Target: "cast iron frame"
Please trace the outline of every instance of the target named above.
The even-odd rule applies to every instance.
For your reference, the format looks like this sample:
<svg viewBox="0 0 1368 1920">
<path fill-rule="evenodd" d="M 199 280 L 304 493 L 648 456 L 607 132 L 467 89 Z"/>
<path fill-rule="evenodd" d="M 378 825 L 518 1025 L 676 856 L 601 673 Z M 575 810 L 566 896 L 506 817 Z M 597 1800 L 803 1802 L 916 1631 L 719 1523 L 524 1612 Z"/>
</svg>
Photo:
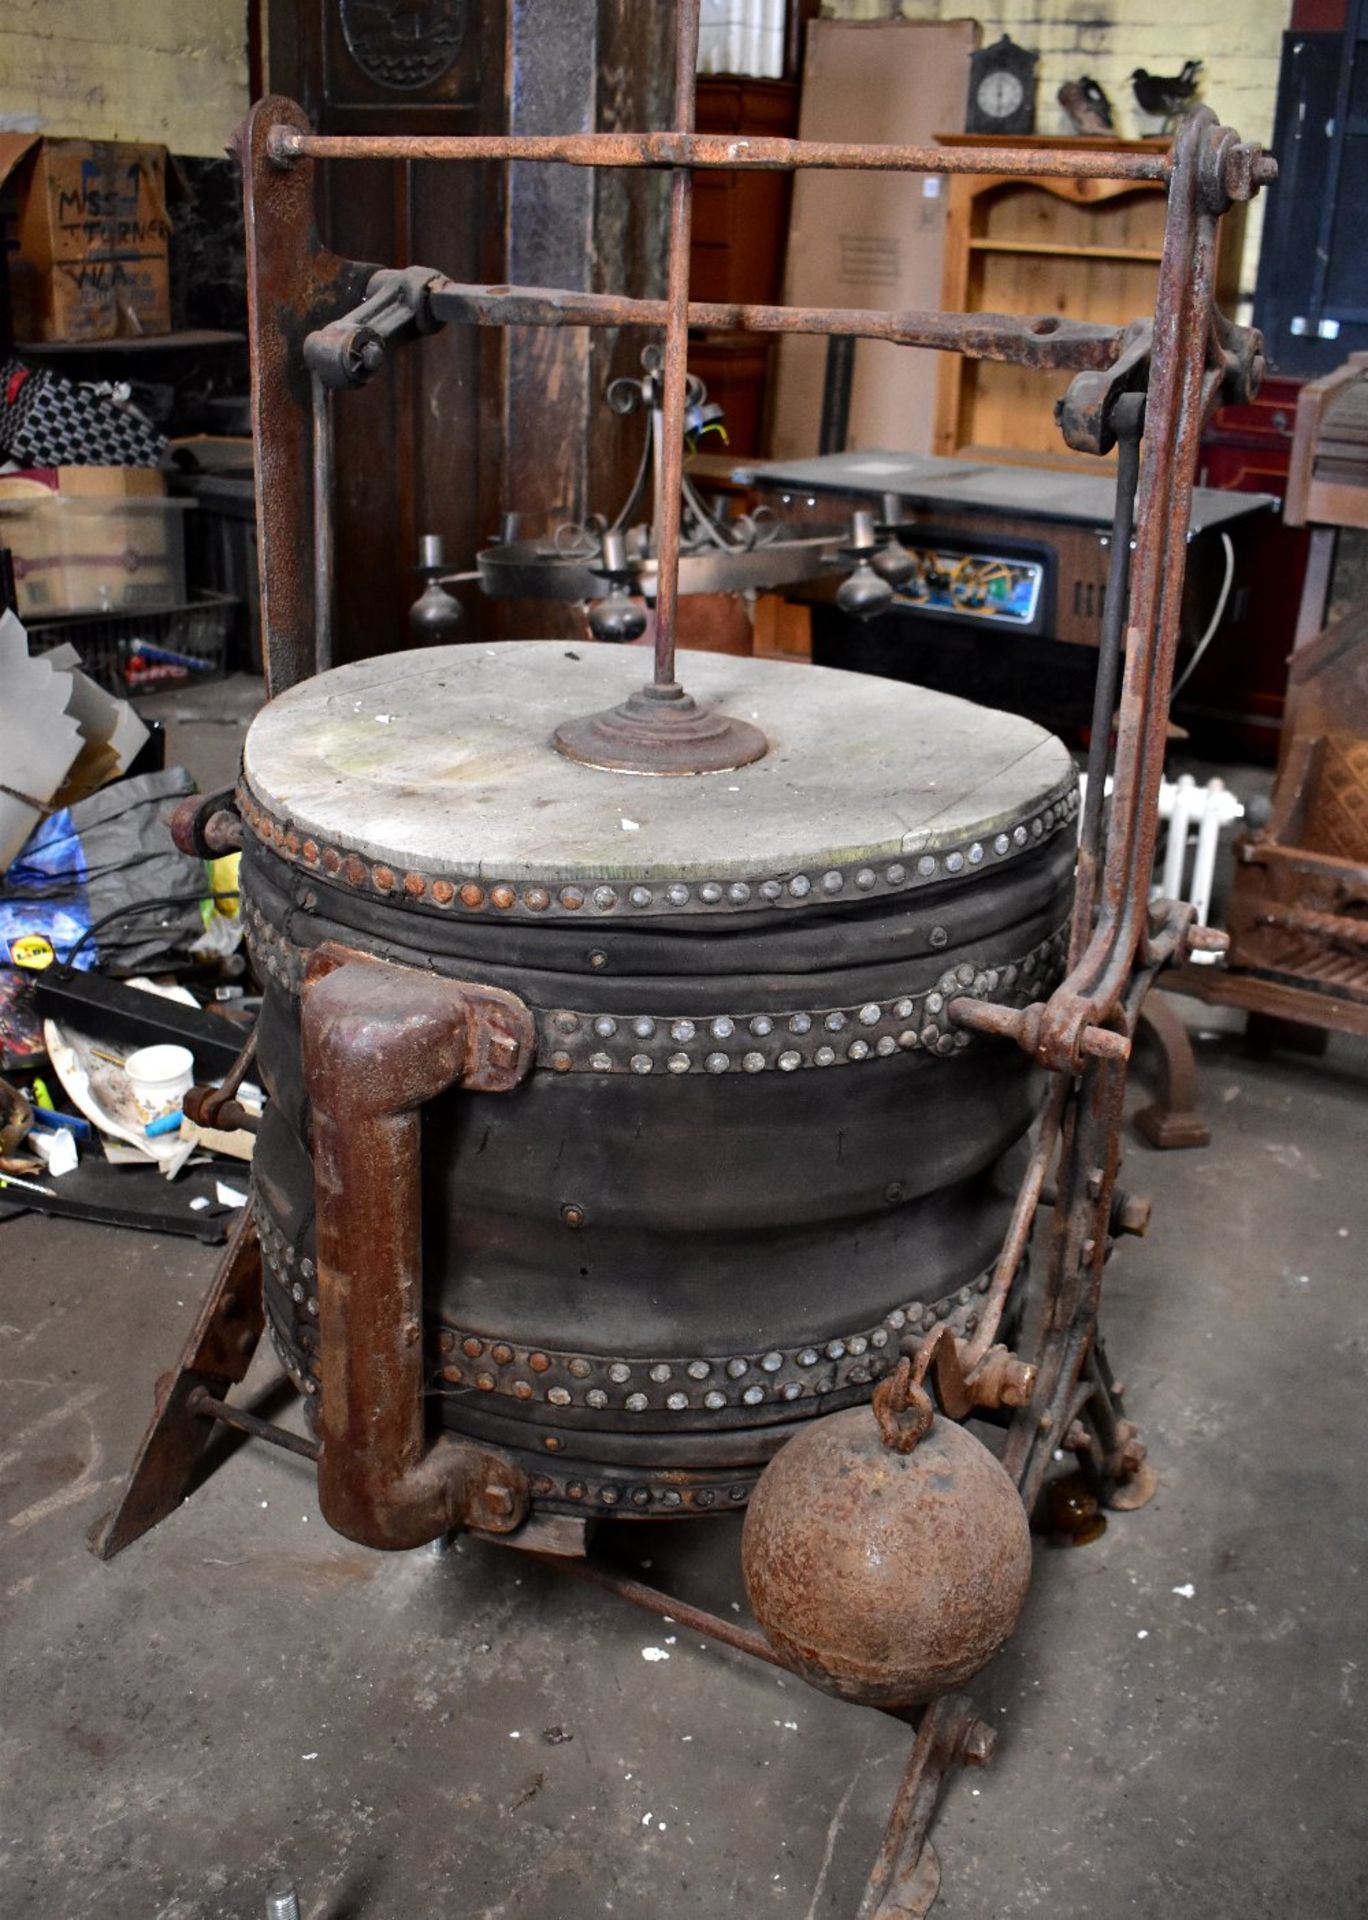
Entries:
<svg viewBox="0 0 1368 1920">
<path fill-rule="evenodd" d="M 332 394 L 375 376 L 393 346 L 446 324 L 663 327 L 664 475 L 654 679 L 634 700 L 646 721 L 594 716 L 662 773 L 689 770 L 699 728 L 658 718 L 682 710 L 673 657 L 688 326 L 884 339 L 1076 373 L 1057 414 L 1071 448 L 1118 455 L 1118 494 L 1067 976 L 1047 1001 L 1018 1011 L 954 1002 L 956 1018 L 1020 1044 L 1053 1077 L 1040 1128 L 976 1335 L 964 1343 L 937 1329 L 914 1350 L 915 1379 L 930 1378 L 947 1418 L 995 1407 L 1006 1426 L 1003 1460 L 1030 1508 L 1057 1447 L 1072 1449 L 1101 1497 L 1117 1508 L 1142 1504 L 1154 1482 L 1107 1365 L 1096 1327 L 1103 1264 L 1118 1233 L 1143 1230 L 1144 1206 L 1117 1192 L 1126 1065 L 1145 995 L 1159 971 L 1220 938 L 1194 926 L 1189 906 L 1148 900 L 1197 440 L 1209 409 L 1252 394 L 1262 371 L 1260 339 L 1214 309 L 1212 279 L 1219 216 L 1276 176 L 1275 163 L 1198 107 L 1162 154 L 882 147 L 696 135 L 692 129 L 698 0 L 677 0 L 675 128 L 663 132 L 523 137 L 317 136 L 293 102 L 264 99 L 247 122 L 244 149 L 262 618 L 271 694 L 331 664 Z M 692 173 L 709 168 L 829 168 L 1162 181 L 1169 194 L 1155 318 L 1120 329 L 1013 316 L 722 306 L 688 300 Z M 426 269 L 382 270 L 328 253 L 314 233 L 314 162 L 359 159 L 546 162 L 666 170 L 671 178 L 667 298 L 660 302 L 550 289 L 459 286 Z M 256 1229 L 244 1217 L 159 1402 L 121 1499 L 95 1544 L 107 1558 L 164 1518 L 188 1490 L 217 1421 L 319 1460 L 327 1450 L 230 1405 L 226 1393 L 243 1378 L 263 1328 Z M 960 1693 L 924 1708 L 858 1920 L 899 1920 L 928 1911 L 940 1878 L 927 1833 L 949 1767 L 988 1762 L 994 1738 Z M 762 1635 L 582 1560 L 554 1529 L 524 1541 L 543 1558 L 765 1661 L 777 1659 Z M 1037 1215 L 1050 1216 L 1044 1277 L 1017 1341 L 1026 1358 L 993 1344 Z M 479 1005 L 452 1009 L 453 1031 L 470 1021 L 467 1059 L 452 1066 L 455 1084 L 484 1085 L 470 1063 L 517 1018 L 516 1002 L 489 1031 Z M 466 1520 L 492 1537 L 518 1522 L 513 1508 L 476 1486 Z M 221 810 L 195 822 L 195 843 L 222 850 L 239 825 Z M 1110 816 L 1101 803 L 1118 692 Z M 412 1407 L 393 1410 L 412 1442 Z"/>
</svg>

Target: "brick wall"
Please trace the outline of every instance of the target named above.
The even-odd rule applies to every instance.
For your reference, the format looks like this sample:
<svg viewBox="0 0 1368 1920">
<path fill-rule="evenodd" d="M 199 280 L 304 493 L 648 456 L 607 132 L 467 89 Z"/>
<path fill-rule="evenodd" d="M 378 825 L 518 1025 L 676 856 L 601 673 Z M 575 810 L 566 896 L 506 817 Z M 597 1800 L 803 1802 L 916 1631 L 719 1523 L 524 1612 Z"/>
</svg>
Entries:
<svg viewBox="0 0 1368 1920">
<path fill-rule="evenodd" d="M 980 23 L 985 46 L 1005 34 L 1038 54 L 1037 131 L 1045 135 L 1070 131 L 1055 96 L 1061 83 L 1087 72 L 1102 85 L 1112 104 L 1117 132 L 1127 137 L 1159 131 L 1156 124 L 1141 119 L 1128 77 L 1137 66 L 1162 75 L 1175 74 L 1189 57 L 1205 62 L 1200 97 L 1246 138 L 1271 141 L 1282 33 L 1290 26 L 1292 0 L 1239 0 L 1233 5 L 1217 0 L 996 0 L 979 7 L 941 0 L 824 0 L 824 15 L 850 19 L 975 17 Z M 1241 279 L 1245 296 L 1251 296 L 1257 267 L 1262 205 L 1257 201 L 1250 211 Z M 956 102 L 953 126 L 962 125 L 962 103 Z"/>
<path fill-rule="evenodd" d="M 246 0 L 0 0 L 0 130 L 37 130 L 49 135 L 162 142 L 176 153 L 218 155 L 247 108 Z"/>
</svg>

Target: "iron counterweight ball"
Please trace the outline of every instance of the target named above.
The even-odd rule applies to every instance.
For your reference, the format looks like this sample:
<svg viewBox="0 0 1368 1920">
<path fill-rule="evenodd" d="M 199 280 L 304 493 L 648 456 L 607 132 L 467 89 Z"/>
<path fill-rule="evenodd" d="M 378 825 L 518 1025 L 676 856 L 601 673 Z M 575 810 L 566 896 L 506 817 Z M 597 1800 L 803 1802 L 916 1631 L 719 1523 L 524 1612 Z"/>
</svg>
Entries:
<svg viewBox="0 0 1368 1920">
<path fill-rule="evenodd" d="M 993 1455 L 963 1427 L 930 1413 L 929 1401 L 913 1388 L 923 1414 L 913 1427 L 899 1427 L 886 1398 L 880 1420 L 866 1408 L 852 1408 L 815 1423 L 786 1443 L 763 1472 L 750 1503 L 743 1534 L 743 1570 L 750 1604 L 767 1637 L 785 1664 L 822 1690 L 862 1704 L 910 1708 L 968 1680 L 1001 1650 L 1016 1625 L 1030 1579 L 1031 1549 L 1027 1517 L 1015 1486 Z"/>
</svg>

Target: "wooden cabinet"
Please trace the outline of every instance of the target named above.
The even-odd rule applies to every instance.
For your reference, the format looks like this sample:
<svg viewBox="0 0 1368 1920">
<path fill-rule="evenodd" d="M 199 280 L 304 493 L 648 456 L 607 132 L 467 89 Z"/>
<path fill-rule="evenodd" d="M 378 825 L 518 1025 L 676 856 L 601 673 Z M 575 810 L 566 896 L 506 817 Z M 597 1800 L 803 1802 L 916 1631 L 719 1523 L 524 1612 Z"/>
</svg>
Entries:
<svg viewBox="0 0 1368 1920">
<path fill-rule="evenodd" d="M 952 176 L 949 185 L 942 305 L 946 310 L 1057 314 L 1075 320 L 1119 324 L 1153 313 L 1166 214 L 1166 192 L 1158 183 L 1042 179 L 987 174 Z M 941 355 L 934 451 L 1021 462 L 1057 458 L 1070 464 L 1095 465 L 1088 457 L 1067 453 L 1053 417 L 1054 403 L 1068 385 L 1069 373 L 1047 373 Z M 1217 299 L 1226 312 L 1234 306 L 1243 238 L 1242 206 L 1223 221 L 1217 275 Z M 1075 147 L 1107 152 L 1153 151 L 1165 142 L 1030 137 L 1011 142 L 1017 149 Z M 984 136 L 943 134 L 937 137 L 946 147 L 1001 146 L 1000 140 Z"/>
</svg>

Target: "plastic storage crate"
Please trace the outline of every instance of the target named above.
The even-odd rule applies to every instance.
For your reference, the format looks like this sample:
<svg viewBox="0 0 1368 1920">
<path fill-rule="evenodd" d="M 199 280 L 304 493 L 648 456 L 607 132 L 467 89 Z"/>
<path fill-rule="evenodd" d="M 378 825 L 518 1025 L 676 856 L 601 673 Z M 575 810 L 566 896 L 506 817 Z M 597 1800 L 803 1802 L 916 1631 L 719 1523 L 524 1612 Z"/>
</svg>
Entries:
<svg viewBox="0 0 1368 1920">
<path fill-rule="evenodd" d="M 203 592 L 186 602 L 153 610 L 92 613 L 26 621 L 31 652 L 41 653 L 69 641 L 79 652 L 84 670 L 110 693 L 122 697 L 171 689 L 222 676 L 225 669 L 229 639 L 240 613 L 240 603 L 231 595 Z"/>
</svg>

